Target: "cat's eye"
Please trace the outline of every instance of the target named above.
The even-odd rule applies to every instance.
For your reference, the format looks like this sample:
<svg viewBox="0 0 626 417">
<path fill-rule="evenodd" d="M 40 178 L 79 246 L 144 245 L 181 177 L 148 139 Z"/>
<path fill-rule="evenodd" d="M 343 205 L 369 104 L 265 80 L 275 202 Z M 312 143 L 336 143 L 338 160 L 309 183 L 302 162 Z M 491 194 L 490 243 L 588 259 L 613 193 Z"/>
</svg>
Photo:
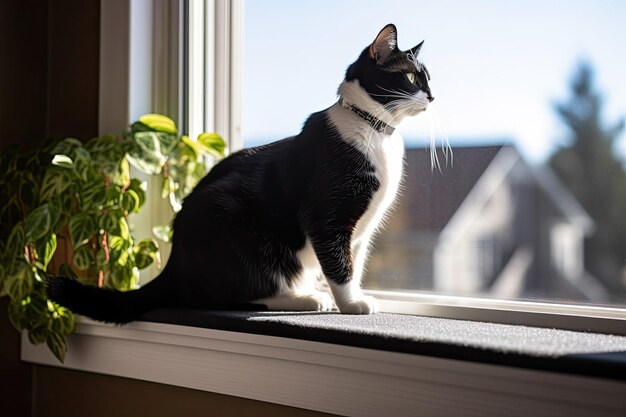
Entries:
<svg viewBox="0 0 626 417">
<path fill-rule="evenodd" d="M 407 78 L 412 84 L 416 84 L 416 74 L 411 72 L 406 74 Z"/>
</svg>

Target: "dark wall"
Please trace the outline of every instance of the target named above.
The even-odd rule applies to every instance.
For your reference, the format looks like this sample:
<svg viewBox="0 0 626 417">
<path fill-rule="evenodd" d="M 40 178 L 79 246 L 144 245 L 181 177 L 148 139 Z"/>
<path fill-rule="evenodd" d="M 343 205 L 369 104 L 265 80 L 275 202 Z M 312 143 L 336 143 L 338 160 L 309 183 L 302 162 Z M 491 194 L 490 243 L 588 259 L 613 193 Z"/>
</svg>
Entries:
<svg viewBox="0 0 626 417">
<path fill-rule="evenodd" d="M 32 141 L 39 141 L 46 135 L 47 87 L 47 2 L 40 0 L 24 0 L 22 1 L 0 1 L 0 53 L 2 60 L 0 67 L 0 149 L 4 144 Z"/>
<path fill-rule="evenodd" d="M 35 146 L 46 138 L 76 137 L 82 139 L 87 139 L 96 135 L 98 127 L 99 22 L 101 0 L 23 0 L 17 1 L 1 0 L 0 8 L 0 149 L 8 144 L 17 143 L 27 147 Z"/>
<path fill-rule="evenodd" d="M 47 128 L 46 136 L 56 138 L 72 136 L 83 140 L 96 136 L 98 132 L 99 69 L 100 13 L 100 0 L 49 0 L 48 5 L 48 87 Z"/>
<path fill-rule="evenodd" d="M 11 325 L 6 314 L 8 303 L 7 296 L 0 299 L 0 387 L 0 415 L 14 417 L 25 417 L 31 415 L 31 401 L 30 396 L 32 384 L 32 365 L 20 362 L 20 336 Z"/>
<path fill-rule="evenodd" d="M 7 144 L 19 144 L 25 147 L 33 147 L 50 137 L 66 137 L 70 136 L 87 139 L 97 134 L 98 124 L 99 29 L 100 0 L 0 0 L 0 153 Z M 32 376 L 34 367 L 19 360 L 20 336 L 7 320 L 7 299 L 0 300 L 0 392 L 1 416 L 31 416 L 31 393 L 38 384 Z"/>
</svg>

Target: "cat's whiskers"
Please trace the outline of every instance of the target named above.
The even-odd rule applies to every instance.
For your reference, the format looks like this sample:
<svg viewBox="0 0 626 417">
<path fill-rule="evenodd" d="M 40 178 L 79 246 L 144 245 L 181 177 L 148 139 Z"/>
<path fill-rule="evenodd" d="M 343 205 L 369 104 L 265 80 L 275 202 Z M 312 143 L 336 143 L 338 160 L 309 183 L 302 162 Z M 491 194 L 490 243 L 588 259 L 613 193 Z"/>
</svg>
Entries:
<svg viewBox="0 0 626 417">
<path fill-rule="evenodd" d="M 381 86 L 378 86 L 381 90 L 386 91 L 391 94 L 372 94 L 376 96 L 395 98 L 400 99 L 402 104 L 406 104 L 412 108 L 412 110 L 422 111 L 426 109 L 428 105 L 428 103 L 412 94 L 399 90 L 394 90 L 385 88 Z M 391 105 L 396 104 L 396 102 L 392 102 Z"/>
<path fill-rule="evenodd" d="M 409 116 L 414 115 L 414 110 L 421 110 L 420 103 L 417 103 L 412 100 L 403 100 L 391 103 L 385 106 L 387 113 L 391 115 L 390 123 L 393 123 L 397 119 L 409 115 Z M 417 109 L 416 106 L 420 106 Z"/>
<path fill-rule="evenodd" d="M 377 85 L 378 88 L 392 94 L 379 94 L 371 93 L 372 95 L 384 97 L 390 97 L 405 98 L 411 100 L 415 100 L 415 96 L 413 94 L 400 90 L 392 89 L 388 89 L 383 87 L 379 85 Z"/>
<path fill-rule="evenodd" d="M 441 166 L 438 155 L 436 146 L 437 130 L 441 138 L 441 150 L 445 158 L 445 163 L 448 167 L 448 163 L 453 167 L 453 152 L 449 142 L 447 133 L 437 114 L 435 108 L 430 107 L 425 113 L 427 116 L 430 140 L 429 147 L 430 149 L 431 171 L 436 167 L 441 173 Z"/>
<path fill-rule="evenodd" d="M 450 157 L 450 163 L 453 167 L 453 153 L 452 148 L 449 142 L 449 137 L 446 129 L 437 111 L 436 107 L 431 107 L 430 110 L 429 115 L 435 123 L 437 129 L 438 129 L 442 139 L 442 150 L 446 158 L 446 164 L 448 161 L 448 157 Z"/>
<path fill-rule="evenodd" d="M 434 124 L 431 112 L 428 111 L 426 112 L 427 116 L 430 140 L 429 146 L 431 167 L 431 173 L 436 166 L 438 170 L 441 174 L 441 166 L 438 158 L 436 146 L 436 138 Z"/>
<path fill-rule="evenodd" d="M 437 168 L 441 173 L 441 165 L 437 151 L 437 139 L 438 133 L 441 140 L 441 149 L 444 155 L 446 166 L 450 163 L 453 167 L 453 154 L 452 149 L 449 143 L 448 136 L 444 126 L 438 114 L 432 104 L 422 107 L 423 103 L 413 95 L 400 90 L 388 89 L 381 86 L 377 86 L 382 90 L 387 92 L 387 94 L 379 94 L 371 93 L 375 96 L 394 98 L 398 100 L 384 106 L 386 114 L 395 114 L 392 118 L 393 121 L 407 112 L 411 113 L 416 110 L 424 110 L 428 117 L 429 129 L 429 146 L 431 165 L 431 169 Z"/>
</svg>

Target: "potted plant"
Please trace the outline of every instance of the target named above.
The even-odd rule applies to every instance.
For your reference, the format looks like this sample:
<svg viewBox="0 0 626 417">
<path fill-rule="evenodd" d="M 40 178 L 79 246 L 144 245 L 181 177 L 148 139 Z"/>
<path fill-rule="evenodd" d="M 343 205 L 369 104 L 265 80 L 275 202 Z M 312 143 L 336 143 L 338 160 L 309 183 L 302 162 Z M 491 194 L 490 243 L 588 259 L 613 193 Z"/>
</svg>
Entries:
<svg viewBox="0 0 626 417">
<path fill-rule="evenodd" d="M 72 276 L 100 286 L 128 290 L 138 285 L 139 271 L 160 260 L 158 242 L 152 238 L 137 241 L 133 239 L 128 216 L 140 211 L 146 200 L 145 183 L 131 176 L 131 165 L 143 173 L 162 177 L 162 196 L 168 199 L 175 212 L 179 210 L 183 198 L 208 171 L 208 161 L 224 157 L 226 147 L 221 137 L 214 133 L 203 133 L 195 140 L 179 134 L 173 120 L 161 115 L 150 114 L 142 117 L 128 128 L 121 137 L 107 135 L 94 138 L 85 143 L 72 138 L 49 142 L 32 151 L 22 151 L 16 147 L 5 149 L 0 156 L 0 289 L 0 296 L 9 296 L 8 318 L 18 331 L 26 330 L 32 343 L 45 343 L 59 360 L 63 361 L 67 348 L 65 338 L 74 329 L 74 315 L 69 311 L 46 298 L 45 281 L 47 274 Z M 168 241 L 171 234 L 168 226 L 155 226 L 153 230 L 159 239 Z"/>
</svg>

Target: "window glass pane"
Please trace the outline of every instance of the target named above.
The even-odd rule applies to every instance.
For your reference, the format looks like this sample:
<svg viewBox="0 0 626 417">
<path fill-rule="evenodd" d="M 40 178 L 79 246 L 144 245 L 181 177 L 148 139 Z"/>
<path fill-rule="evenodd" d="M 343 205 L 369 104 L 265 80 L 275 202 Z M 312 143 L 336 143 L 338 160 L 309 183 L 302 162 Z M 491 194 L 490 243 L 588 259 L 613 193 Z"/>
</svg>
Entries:
<svg viewBox="0 0 626 417">
<path fill-rule="evenodd" d="M 243 132 L 245 146 L 254 146 L 297 134 L 308 114 L 331 106 L 346 69 L 386 23 L 397 25 L 399 48 L 406 49 L 425 39 L 420 55 L 431 73 L 431 91 L 436 98 L 429 110 L 401 128 L 406 143 L 406 179 L 395 210 L 373 243 L 365 285 L 372 288 L 598 304 L 626 305 L 626 141 L 623 122 L 626 111 L 626 56 L 623 45 L 626 38 L 626 2 L 611 0 L 577 1 L 453 1 L 417 2 L 409 0 L 383 1 L 290 1 L 266 0 L 245 2 L 245 26 Z M 438 146 L 439 166 L 432 166 L 428 147 L 433 134 Z M 453 157 L 441 150 L 445 137 L 449 139 Z"/>
</svg>

